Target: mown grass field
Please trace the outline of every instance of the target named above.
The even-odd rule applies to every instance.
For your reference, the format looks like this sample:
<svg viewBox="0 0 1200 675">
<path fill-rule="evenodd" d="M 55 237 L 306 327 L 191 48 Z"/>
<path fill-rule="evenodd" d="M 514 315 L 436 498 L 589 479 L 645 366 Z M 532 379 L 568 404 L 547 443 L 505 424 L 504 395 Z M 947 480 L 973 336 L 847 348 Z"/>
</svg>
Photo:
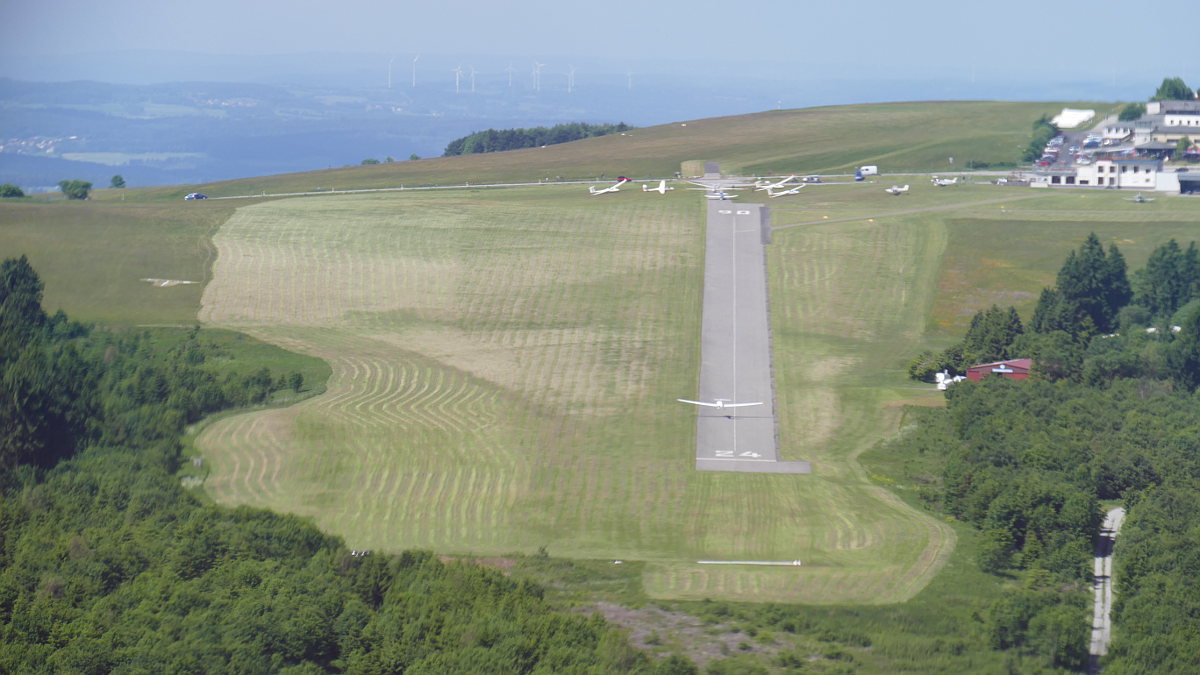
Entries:
<svg viewBox="0 0 1200 675">
<path fill-rule="evenodd" d="M 673 401 L 696 388 L 704 206 L 696 193 L 588 195 L 578 186 L 390 193 L 269 200 L 182 202 L 169 189 L 129 190 L 130 202 L 112 201 L 112 190 L 87 204 L 0 204 L 0 254 L 28 254 L 47 284 L 47 306 L 85 319 L 120 324 L 195 322 L 234 329 L 330 363 L 328 392 L 294 406 L 219 419 L 195 440 L 214 470 L 206 487 L 213 499 L 306 514 L 354 548 L 389 550 L 418 547 L 479 556 L 545 550 L 556 556 L 642 560 L 642 585 L 652 597 L 849 604 L 901 602 L 924 589 L 952 553 L 955 537 L 951 529 L 908 506 L 864 472 L 858 457 L 897 430 L 904 404 L 937 405 L 941 396 L 904 379 L 906 361 L 919 351 L 957 339 L 975 310 L 1014 303 L 1027 318 L 1038 293 L 1089 231 L 1119 244 L 1133 268 L 1169 236 L 1190 242 L 1199 220 L 1195 199 L 1173 198 L 1135 205 L 1112 191 L 1038 191 L 981 184 L 935 189 L 924 178 L 883 176 L 877 183 L 811 186 L 795 196 L 770 201 L 777 230 L 768 254 L 782 458 L 813 461 L 813 476 L 757 476 L 694 472 L 694 414 Z M 533 168 L 572 176 L 604 171 L 663 175 L 696 157 L 721 160 L 726 171 L 803 173 L 869 163 L 938 171 L 941 153 L 996 152 L 1027 137 L 1029 121 L 1054 104 L 963 103 L 874 106 L 769 113 L 655 128 L 650 152 L 621 147 L 627 136 L 517 153 L 359 168 L 336 174 L 347 188 L 389 185 L 398 177 L 426 183 L 522 179 Z M 230 183 L 231 193 L 299 189 L 329 176 L 319 173 Z M 804 560 L 802 568 L 700 567 L 695 559 Z M 155 288 L 143 277 L 205 280 L 208 284 Z M 914 137 L 921 118 L 943 124 L 945 136 Z M 911 183 L 913 192 L 899 199 L 882 192 L 892 182 Z M 888 146 L 887 160 L 868 153 Z M 630 163 L 607 168 L 626 152 Z"/>
<path fill-rule="evenodd" d="M 327 395 L 292 407 L 225 419 L 207 428 L 196 444 L 210 459 L 209 491 L 218 501 L 260 505 L 309 515 L 356 547 L 386 550 L 417 546 L 448 552 L 491 555 L 545 548 L 553 555 L 650 560 L 646 585 L 657 596 L 876 602 L 901 599 L 922 587 L 950 547 L 948 532 L 857 476 L 838 453 L 822 455 L 827 478 L 709 474 L 694 472 L 694 414 L 673 400 L 693 390 L 697 373 L 703 204 L 694 194 L 632 195 L 601 201 L 569 187 L 493 192 L 308 198 L 264 203 L 239 211 L 213 240 L 220 252 L 200 317 L 209 324 L 244 330 L 263 339 L 327 359 L 334 368 Z M 805 571 L 698 567 L 695 559 L 807 560 Z M 793 455 L 807 458 L 828 439 L 798 439 Z"/>
</svg>

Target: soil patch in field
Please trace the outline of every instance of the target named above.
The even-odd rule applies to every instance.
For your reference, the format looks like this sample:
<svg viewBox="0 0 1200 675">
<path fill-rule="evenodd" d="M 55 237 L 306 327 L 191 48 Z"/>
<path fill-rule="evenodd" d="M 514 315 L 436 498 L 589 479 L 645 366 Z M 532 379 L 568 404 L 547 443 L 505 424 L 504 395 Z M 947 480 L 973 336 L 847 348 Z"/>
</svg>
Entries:
<svg viewBox="0 0 1200 675">
<path fill-rule="evenodd" d="M 774 640 L 763 642 L 746 633 L 722 624 L 706 624 L 702 619 L 685 613 L 668 611 L 657 607 L 634 609 L 603 601 L 581 609 L 586 612 L 599 611 L 606 620 L 628 631 L 630 642 L 635 648 L 664 656 L 679 652 L 693 661 L 702 669 L 711 662 L 741 653 L 774 654 L 787 647 Z"/>
</svg>

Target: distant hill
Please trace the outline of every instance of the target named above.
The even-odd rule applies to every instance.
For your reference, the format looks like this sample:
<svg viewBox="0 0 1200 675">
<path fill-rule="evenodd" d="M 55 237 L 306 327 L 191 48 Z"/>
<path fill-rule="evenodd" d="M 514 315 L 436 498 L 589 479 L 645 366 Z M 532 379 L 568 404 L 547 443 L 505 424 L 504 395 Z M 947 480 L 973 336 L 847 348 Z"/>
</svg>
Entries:
<svg viewBox="0 0 1200 675">
<path fill-rule="evenodd" d="M 316 190 L 527 181 L 562 179 L 597 180 L 623 175 L 639 178 L 700 175 L 703 160 L 719 161 L 723 172 L 747 175 L 776 175 L 792 173 L 851 173 L 859 165 L 876 164 L 882 173 L 963 170 L 970 165 L 1003 168 L 1015 167 L 1021 147 L 1028 143 L 1033 123 L 1042 115 L 1056 113 L 1065 106 L 1096 108 L 1101 116 L 1112 105 L 1095 103 L 962 102 L 918 102 L 838 106 L 774 111 L 666 124 L 547 147 L 478 155 L 427 159 L 217 182 L 202 188 L 214 196 Z M 162 191 L 173 197 L 184 194 L 177 189 Z"/>
</svg>

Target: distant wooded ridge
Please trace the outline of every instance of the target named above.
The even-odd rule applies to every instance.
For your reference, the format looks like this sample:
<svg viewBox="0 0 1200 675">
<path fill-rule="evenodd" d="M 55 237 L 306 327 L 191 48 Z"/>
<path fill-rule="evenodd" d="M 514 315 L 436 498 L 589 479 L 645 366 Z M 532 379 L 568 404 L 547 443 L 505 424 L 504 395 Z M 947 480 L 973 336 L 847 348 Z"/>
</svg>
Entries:
<svg viewBox="0 0 1200 675">
<path fill-rule="evenodd" d="M 562 143 L 629 130 L 633 128 L 623 122 L 615 124 L 566 123 L 549 127 L 522 128 L 505 130 L 487 129 L 450 142 L 447 146 L 443 156 L 447 157 L 468 154 L 476 154 L 535 147 Z"/>
</svg>

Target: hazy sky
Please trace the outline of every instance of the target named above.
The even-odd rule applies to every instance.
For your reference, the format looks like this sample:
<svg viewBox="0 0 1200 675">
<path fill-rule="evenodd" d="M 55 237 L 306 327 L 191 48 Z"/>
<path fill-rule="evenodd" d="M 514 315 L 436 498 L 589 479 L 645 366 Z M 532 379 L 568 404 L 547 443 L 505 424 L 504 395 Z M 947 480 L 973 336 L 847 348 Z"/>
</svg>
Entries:
<svg viewBox="0 0 1200 675">
<path fill-rule="evenodd" d="M 1045 77 L 1146 80 L 1167 76 L 1200 79 L 1200 56 L 1183 35 L 1200 24 L 1200 0 L 1162 0 L 1142 10 L 1128 0 L 1097 0 L 1092 2 L 1011 0 L 992 2 L 927 0 L 923 2 L 812 0 L 691 1 L 659 0 L 525 0 L 519 3 L 490 0 L 367 1 L 363 0 L 209 0 L 186 2 L 159 0 L 4 0 L 0 24 L 0 73 L 19 77 L 20 65 L 33 59 L 81 53 L 149 49 L 244 55 L 310 52 L 350 52 L 405 55 L 487 54 L 527 58 L 574 56 L 621 60 L 676 59 L 693 62 L 699 72 L 712 63 L 775 60 L 792 70 L 816 70 L 829 78 L 875 76 L 1008 73 L 1027 78 Z"/>
</svg>

